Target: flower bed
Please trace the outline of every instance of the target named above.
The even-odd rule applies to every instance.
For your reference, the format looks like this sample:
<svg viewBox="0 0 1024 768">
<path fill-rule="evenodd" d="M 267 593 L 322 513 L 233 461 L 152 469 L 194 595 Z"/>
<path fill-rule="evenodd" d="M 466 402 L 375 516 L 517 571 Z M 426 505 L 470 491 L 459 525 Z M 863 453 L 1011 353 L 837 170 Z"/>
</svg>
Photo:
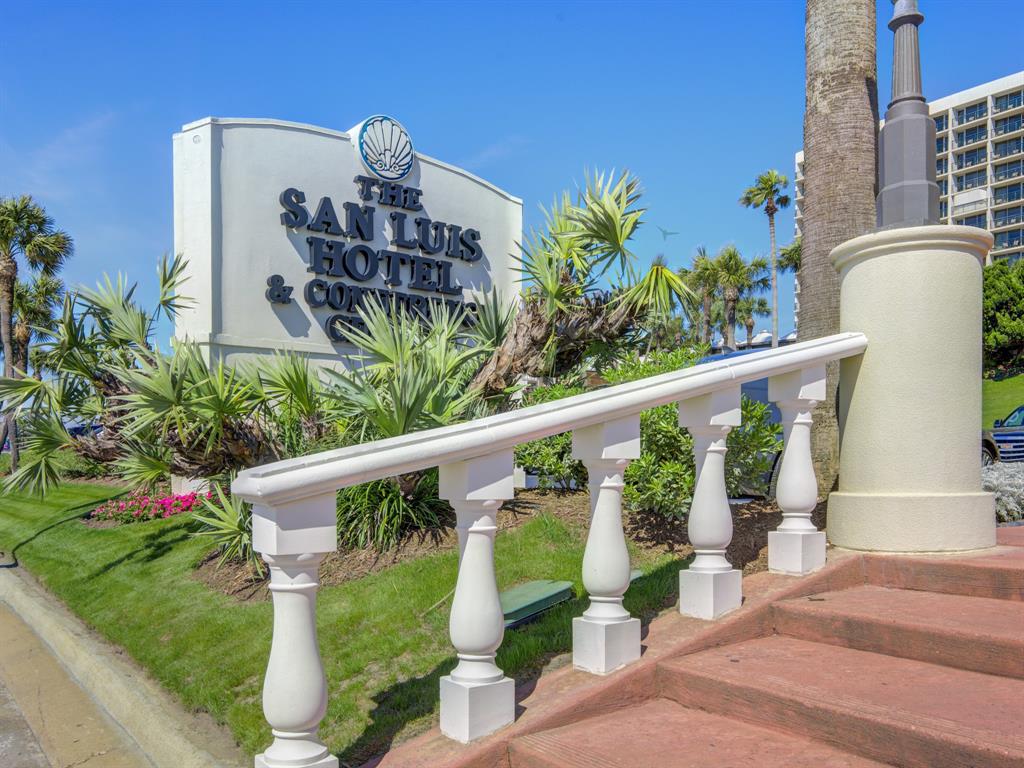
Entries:
<svg viewBox="0 0 1024 768">
<path fill-rule="evenodd" d="M 204 495 L 198 492 L 164 495 L 152 494 L 142 491 L 137 491 L 126 497 L 110 500 L 95 508 L 90 514 L 90 519 L 100 521 L 112 521 L 116 523 L 130 523 L 169 518 L 179 514 L 191 512 L 199 506 Z M 212 492 L 206 492 L 205 497 L 212 498 Z"/>
</svg>

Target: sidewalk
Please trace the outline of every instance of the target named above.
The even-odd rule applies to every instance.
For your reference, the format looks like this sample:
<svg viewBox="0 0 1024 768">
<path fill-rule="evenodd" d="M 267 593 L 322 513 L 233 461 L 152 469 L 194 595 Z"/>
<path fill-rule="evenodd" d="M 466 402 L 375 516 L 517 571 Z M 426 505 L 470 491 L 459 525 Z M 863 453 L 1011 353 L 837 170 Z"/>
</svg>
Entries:
<svg viewBox="0 0 1024 768">
<path fill-rule="evenodd" d="M 188 712 L 118 648 L 88 628 L 22 568 L 0 567 L 0 768 L 238 768 L 252 762 L 235 744 L 230 734 L 207 715 Z"/>
<path fill-rule="evenodd" d="M 8 768 L 153 768 L 119 726 L 109 719 L 88 695 L 78 685 L 38 636 L 5 604 L 0 601 L 0 765 Z"/>
</svg>

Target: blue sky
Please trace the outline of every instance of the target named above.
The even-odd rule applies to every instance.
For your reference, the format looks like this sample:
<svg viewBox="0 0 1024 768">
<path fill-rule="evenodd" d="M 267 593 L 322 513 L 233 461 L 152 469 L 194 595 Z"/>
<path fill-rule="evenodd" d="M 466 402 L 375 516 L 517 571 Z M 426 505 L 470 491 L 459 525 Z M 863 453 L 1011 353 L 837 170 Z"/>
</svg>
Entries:
<svg viewBox="0 0 1024 768">
<path fill-rule="evenodd" d="M 309 3 L 303 2 L 47 3 L 45 14 L 37 5 L 2 0 L 0 99 L 0 195 L 31 193 L 74 236 L 78 252 L 65 271 L 68 284 L 93 283 L 100 273 L 124 271 L 140 282 L 142 297 L 154 297 L 156 259 L 172 249 L 171 135 L 183 124 L 207 115 L 281 118 L 346 130 L 368 114 L 388 113 L 403 121 L 422 152 L 464 167 L 524 199 L 526 226 L 539 221 L 538 207 L 582 177 L 584 168 L 628 168 L 642 179 L 648 213 L 634 250 L 644 263 L 662 252 L 673 266 L 688 265 L 698 244 L 713 250 L 733 241 L 747 257 L 768 252 L 765 215 L 744 209 L 735 201 L 759 171 L 774 167 L 792 177 L 793 155 L 802 143 L 804 3 L 799 0 L 654 3 L 636 2 Z M 999 45 L 999 22 L 980 37 L 965 37 L 963 30 L 982 17 L 1020 26 L 1020 0 L 921 0 L 925 95 L 935 98 L 1017 71 L 1024 65 L 1019 46 Z M 890 1 L 878 1 L 880 103 L 888 102 L 891 53 Z M 781 330 L 792 327 L 792 277 L 780 282 Z M 792 239 L 792 211 L 778 216 L 780 244 Z M 656 226 L 680 233 L 665 240 Z"/>
</svg>

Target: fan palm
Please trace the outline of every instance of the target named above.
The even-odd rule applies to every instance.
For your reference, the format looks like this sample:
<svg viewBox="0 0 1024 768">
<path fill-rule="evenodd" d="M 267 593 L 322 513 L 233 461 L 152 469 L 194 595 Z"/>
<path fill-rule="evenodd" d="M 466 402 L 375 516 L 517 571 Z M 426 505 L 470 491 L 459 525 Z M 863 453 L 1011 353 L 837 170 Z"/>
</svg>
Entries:
<svg viewBox="0 0 1024 768">
<path fill-rule="evenodd" d="M 752 343 L 753 333 L 757 317 L 766 317 L 771 315 L 771 309 L 767 301 L 763 297 L 745 296 L 739 299 L 736 309 L 737 320 L 746 328 L 746 341 L 748 349 Z"/>
<path fill-rule="evenodd" d="M 772 347 L 778 346 L 778 305 L 775 218 L 777 211 L 788 206 L 790 202 L 790 197 L 782 192 L 788 185 L 788 178 L 775 170 L 769 170 L 759 175 L 752 186 L 746 189 L 739 201 L 741 205 L 750 208 L 763 208 L 769 222 L 770 250 L 770 272 L 772 327 Z"/>
<path fill-rule="evenodd" d="M 709 256 L 705 247 L 699 246 L 687 276 L 688 281 L 693 291 L 700 297 L 701 313 L 701 322 L 700 341 L 704 343 L 710 343 L 712 334 L 712 306 L 716 292 L 719 286 L 717 268 L 713 259 Z"/>
<path fill-rule="evenodd" d="M 756 258 L 747 263 L 735 247 L 730 245 L 723 248 L 715 258 L 715 264 L 718 275 L 718 282 L 724 303 L 726 346 L 735 349 L 735 328 L 737 317 L 737 303 L 743 295 L 766 288 L 768 281 L 766 274 L 769 264 L 762 258 Z"/>
<path fill-rule="evenodd" d="M 798 236 L 793 242 L 781 249 L 777 266 L 780 271 L 798 273 L 801 265 L 802 257 L 802 238 Z"/>
<path fill-rule="evenodd" d="M 55 323 L 55 312 L 63 302 L 64 288 L 63 282 L 55 276 L 41 273 L 37 275 L 28 283 L 20 281 L 16 282 L 13 304 L 14 320 L 12 333 L 15 365 L 21 374 L 28 375 L 32 340 L 49 336 Z"/>
<path fill-rule="evenodd" d="M 70 236 L 55 227 L 53 219 L 30 196 L 24 195 L 16 198 L 0 198 L 0 338 L 4 359 L 4 377 L 18 377 L 14 346 L 13 305 L 20 260 L 31 270 L 51 276 L 59 271 L 63 263 L 73 253 L 73 244 Z M 14 415 L 9 413 L 6 418 L 4 432 L 11 437 L 12 471 L 18 467 L 18 447 Z M 4 444 L 5 434 L 0 434 L 0 446 Z"/>
</svg>

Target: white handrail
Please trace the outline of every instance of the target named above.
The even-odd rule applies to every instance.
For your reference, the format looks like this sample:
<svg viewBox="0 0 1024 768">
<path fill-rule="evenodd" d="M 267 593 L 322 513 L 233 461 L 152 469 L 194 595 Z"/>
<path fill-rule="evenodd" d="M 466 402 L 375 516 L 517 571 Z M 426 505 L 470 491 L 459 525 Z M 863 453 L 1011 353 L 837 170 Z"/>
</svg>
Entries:
<svg viewBox="0 0 1024 768">
<path fill-rule="evenodd" d="M 734 385 L 791 372 L 862 353 L 867 347 L 867 338 L 861 333 L 842 333 L 723 361 L 711 362 L 546 403 L 457 424 L 267 464 L 240 472 L 232 484 L 232 494 L 260 505 L 281 505 L 357 484 L 479 457 L 544 437 L 631 416 L 651 408 L 707 394 L 730 384 Z"/>
</svg>

